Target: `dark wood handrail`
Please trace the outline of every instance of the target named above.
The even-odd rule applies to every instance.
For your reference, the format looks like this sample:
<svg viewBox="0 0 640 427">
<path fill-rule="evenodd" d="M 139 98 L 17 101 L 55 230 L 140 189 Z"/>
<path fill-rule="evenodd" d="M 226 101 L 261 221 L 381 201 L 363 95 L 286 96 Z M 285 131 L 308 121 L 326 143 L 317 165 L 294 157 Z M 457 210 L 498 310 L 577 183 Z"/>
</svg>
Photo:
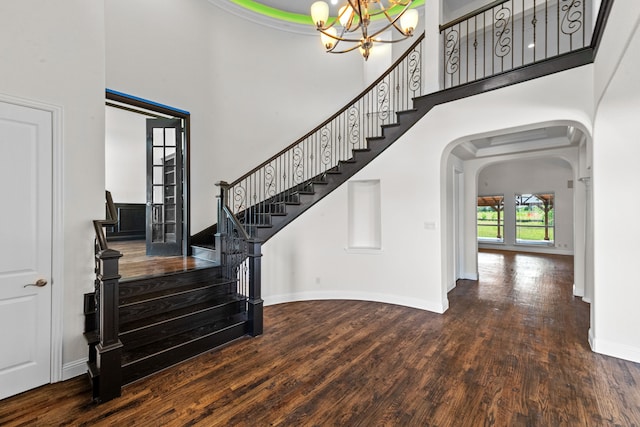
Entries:
<svg viewBox="0 0 640 427">
<path fill-rule="evenodd" d="M 103 227 L 108 226 L 116 225 L 118 223 L 117 212 L 116 208 L 111 195 L 110 191 L 105 191 L 106 205 L 107 206 L 106 219 L 102 220 L 95 220 L 93 221 L 96 238 L 99 250 L 103 250 L 108 249 L 108 246 Z"/>
<path fill-rule="evenodd" d="M 510 0 L 496 0 L 496 1 L 470 12 L 460 17 L 445 24 L 439 26 L 439 31 L 441 32 L 448 28 L 458 24 L 467 20 L 475 16 L 485 12 Z"/>
<path fill-rule="evenodd" d="M 280 156 L 292 149 L 301 142 L 315 133 L 319 131 L 325 126 L 349 109 L 353 105 L 377 86 L 386 77 L 421 43 L 425 36 L 423 32 L 405 53 L 392 64 L 390 68 L 351 101 L 333 115 L 318 126 L 285 148 L 228 185 L 228 187 L 233 187 Z"/>
<path fill-rule="evenodd" d="M 231 221 L 236 229 L 240 230 L 241 236 L 240 236 L 243 240 L 248 241 L 252 240 L 250 236 L 247 233 L 244 227 L 233 213 L 226 204 L 227 203 L 222 203 L 222 208 L 223 210 Z"/>
</svg>

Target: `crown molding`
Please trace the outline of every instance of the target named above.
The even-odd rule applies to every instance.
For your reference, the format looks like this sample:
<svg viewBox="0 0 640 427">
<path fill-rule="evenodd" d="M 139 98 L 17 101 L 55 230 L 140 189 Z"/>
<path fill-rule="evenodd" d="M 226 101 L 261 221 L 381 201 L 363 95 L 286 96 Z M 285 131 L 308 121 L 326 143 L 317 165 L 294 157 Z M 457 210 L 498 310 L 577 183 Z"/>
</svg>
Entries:
<svg viewBox="0 0 640 427">
<path fill-rule="evenodd" d="M 265 6 L 251 0 L 208 0 L 209 3 L 231 14 L 254 23 L 274 29 L 309 36 L 317 36 L 317 33 L 312 23 L 310 16 L 296 14 Z M 301 23 L 307 20 L 307 24 Z"/>
</svg>

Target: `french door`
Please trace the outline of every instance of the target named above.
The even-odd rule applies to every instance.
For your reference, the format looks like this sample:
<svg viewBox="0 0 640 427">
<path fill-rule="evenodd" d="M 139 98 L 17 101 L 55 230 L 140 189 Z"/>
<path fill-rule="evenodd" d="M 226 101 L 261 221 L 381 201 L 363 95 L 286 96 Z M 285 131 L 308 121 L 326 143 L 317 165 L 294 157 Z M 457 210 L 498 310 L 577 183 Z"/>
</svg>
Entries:
<svg viewBox="0 0 640 427">
<path fill-rule="evenodd" d="M 147 174 L 146 229 L 146 255 L 157 255 L 161 256 L 182 255 L 183 205 L 182 185 L 183 178 L 182 143 L 182 119 L 157 118 L 159 119 L 147 119 L 146 123 L 147 145 Z"/>
</svg>

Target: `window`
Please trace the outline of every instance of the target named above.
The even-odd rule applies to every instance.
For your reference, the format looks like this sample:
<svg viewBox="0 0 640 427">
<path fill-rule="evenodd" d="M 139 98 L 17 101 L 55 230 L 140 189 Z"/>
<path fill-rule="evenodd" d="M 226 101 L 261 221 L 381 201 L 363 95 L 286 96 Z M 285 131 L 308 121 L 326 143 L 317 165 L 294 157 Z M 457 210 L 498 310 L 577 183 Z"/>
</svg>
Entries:
<svg viewBox="0 0 640 427">
<path fill-rule="evenodd" d="M 478 240 L 488 242 L 504 242 L 504 221 L 503 217 L 504 203 L 504 195 L 495 195 L 493 196 L 481 196 L 477 198 L 477 224 Z"/>
<path fill-rule="evenodd" d="M 542 243 L 553 244 L 554 240 L 554 193 L 538 193 L 536 194 L 517 194 L 515 202 L 516 206 L 516 243 L 525 244 L 531 244 Z"/>
</svg>

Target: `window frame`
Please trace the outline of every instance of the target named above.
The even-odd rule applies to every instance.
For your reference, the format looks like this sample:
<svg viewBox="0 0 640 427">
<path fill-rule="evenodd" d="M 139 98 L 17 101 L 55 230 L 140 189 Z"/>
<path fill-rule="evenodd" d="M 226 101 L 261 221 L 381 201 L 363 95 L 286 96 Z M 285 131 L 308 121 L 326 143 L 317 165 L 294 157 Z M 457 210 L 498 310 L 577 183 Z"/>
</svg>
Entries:
<svg viewBox="0 0 640 427">
<path fill-rule="evenodd" d="M 555 191 L 545 191 L 547 192 L 514 193 L 514 244 L 525 246 L 546 246 L 555 247 L 555 239 L 556 229 L 555 225 L 556 207 L 556 196 Z M 521 206 L 525 206 L 518 198 L 524 196 L 528 196 L 528 200 L 534 197 L 542 203 L 526 203 L 527 206 L 538 206 L 543 203 L 543 225 L 519 225 L 518 213 Z M 531 228 L 534 227 L 544 227 L 545 230 L 543 239 L 533 240 L 535 239 L 521 239 L 519 231 L 525 227 Z"/>
<path fill-rule="evenodd" d="M 504 236 L 505 232 L 504 227 L 504 216 L 505 198 L 504 194 L 495 194 L 491 195 L 483 195 L 485 196 L 478 195 L 476 201 L 476 239 L 478 243 L 505 244 Z M 494 212 L 498 212 L 497 216 L 498 236 L 494 237 L 483 237 L 479 236 L 479 228 L 480 226 L 478 216 L 480 207 L 485 207 L 492 208 Z M 496 204 L 489 204 L 492 199 L 496 199 L 500 198 L 500 210 L 495 209 Z M 500 212 L 502 212 L 502 218 L 500 218 Z M 493 224 L 482 224 L 487 226 Z"/>
</svg>

